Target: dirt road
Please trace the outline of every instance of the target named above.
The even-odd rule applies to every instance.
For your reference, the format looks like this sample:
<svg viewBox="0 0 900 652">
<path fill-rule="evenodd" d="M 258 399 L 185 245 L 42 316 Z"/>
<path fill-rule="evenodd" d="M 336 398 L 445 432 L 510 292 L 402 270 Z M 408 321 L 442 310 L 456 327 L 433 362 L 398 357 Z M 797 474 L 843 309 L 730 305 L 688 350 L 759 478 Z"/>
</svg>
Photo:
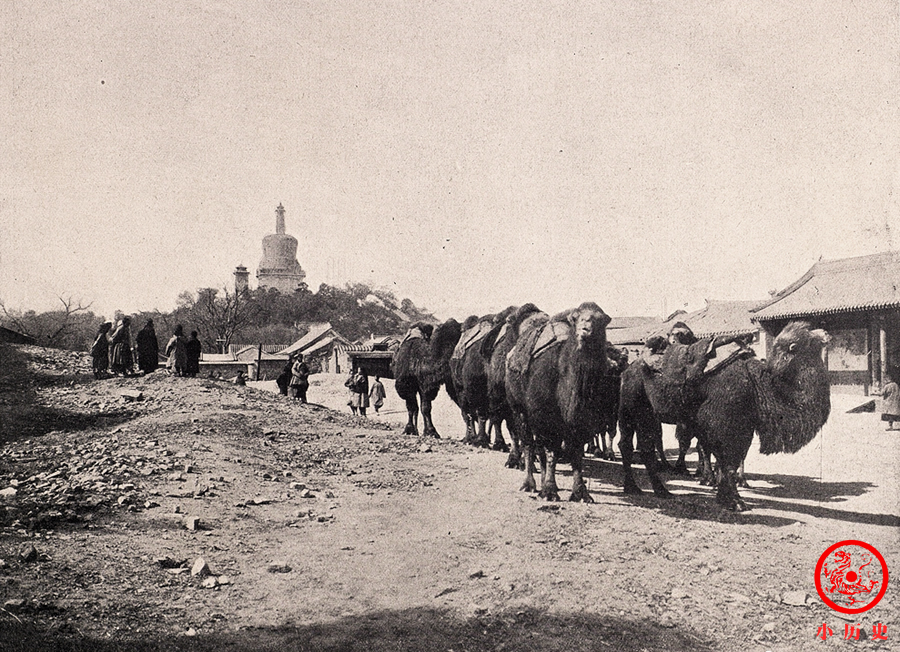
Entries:
<svg viewBox="0 0 900 652">
<path fill-rule="evenodd" d="M 314 376 L 309 399 L 327 407 L 299 405 L 262 387 L 237 387 L 212 380 L 171 378 L 159 372 L 144 378 L 92 381 L 84 360 L 31 347 L 2 347 L 0 490 L 7 489 L 0 504 L 0 649 L 165 650 L 822 650 L 816 631 L 825 623 L 835 633 L 823 644 L 835 648 L 888 650 L 900 636 L 895 578 L 880 605 L 848 622 L 822 603 L 812 582 L 816 561 L 829 544 L 859 538 L 879 548 L 892 571 L 899 557 L 898 432 L 884 432 L 876 414 L 844 414 L 853 399 L 836 396 L 833 416 L 818 439 L 796 456 L 748 457 L 750 489 L 742 492 L 752 511 L 740 515 L 720 510 L 710 491 L 688 479 L 666 478 L 676 497 L 670 501 L 622 495 L 620 464 L 588 459 L 588 479 L 595 504 L 546 503 L 519 491 L 521 474 L 503 467 L 506 455 L 464 447 L 458 414 L 443 394 L 435 405 L 435 422 L 445 438 L 427 441 L 402 435 L 403 409 L 389 385 L 384 414 L 365 419 L 350 417 L 340 377 Z M 859 623 L 862 641 L 844 641 L 845 625 Z M 872 627 L 886 625 L 888 641 L 872 640 Z"/>
</svg>

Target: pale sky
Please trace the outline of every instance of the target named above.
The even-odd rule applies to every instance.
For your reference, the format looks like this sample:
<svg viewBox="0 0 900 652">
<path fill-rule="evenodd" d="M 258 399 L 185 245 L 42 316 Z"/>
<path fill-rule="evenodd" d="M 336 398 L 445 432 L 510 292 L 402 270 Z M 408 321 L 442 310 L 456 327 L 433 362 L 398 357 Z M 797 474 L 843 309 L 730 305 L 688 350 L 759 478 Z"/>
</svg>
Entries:
<svg viewBox="0 0 900 652">
<path fill-rule="evenodd" d="M 654 315 L 713 299 L 761 299 L 792 282 L 821 257 L 840 258 L 900 248 L 900 111 L 900 26 L 897 1 L 521 1 L 276 1 L 64 2 L 4 0 L 0 25 L 0 299 L 13 308 L 51 309 L 58 295 L 79 297 L 99 314 L 173 308 L 180 291 L 231 285 L 234 266 L 244 263 L 255 275 L 264 235 L 274 232 L 276 207 L 281 201 L 310 287 L 358 280 L 384 286 L 445 318 L 485 313 L 530 300 L 549 313 L 594 300 L 612 315 Z"/>
</svg>

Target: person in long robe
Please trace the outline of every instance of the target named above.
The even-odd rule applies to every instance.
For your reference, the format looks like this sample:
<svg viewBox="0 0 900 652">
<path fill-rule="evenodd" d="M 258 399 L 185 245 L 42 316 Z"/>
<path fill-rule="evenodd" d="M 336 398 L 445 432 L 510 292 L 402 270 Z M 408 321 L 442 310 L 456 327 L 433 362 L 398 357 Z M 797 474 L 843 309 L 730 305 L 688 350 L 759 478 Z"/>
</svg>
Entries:
<svg viewBox="0 0 900 652">
<path fill-rule="evenodd" d="M 199 374 L 200 368 L 200 361 L 202 354 L 202 345 L 198 338 L 198 331 L 192 331 L 190 337 L 185 344 L 187 361 L 186 374 L 191 377 L 195 377 Z"/>
<path fill-rule="evenodd" d="M 167 344 L 165 352 L 168 358 L 167 363 L 167 367 L 171 373 L 177 376 L 184 376 L 187 363 L 187 359 L 183 326 L 179 324 L 175 328 L 172 336 Z"/>
<path fill-rule="evenodd" d="M 158 368 L 159 360 L 159 345 L 152 320 L 148 320 L 144 327 L 136 334 L 136 343 L 138 363 L 138 368 L 146 374 L 152 373 Z"/>
<path fill-rule="evenodd" d="M 112 322 L 104 322 L 100 326 L 96 337 L 91 347 L 90 352 L 92 359 L 92 367 L 95 378 L 99 380 L 106 376 L 110 366 L 109 349 L 110 346 L 109 341 L 108 334 L 112 327 Z"/>
<path fill-rule="evenodd" d="M 134 363 L 130 330 L 131 318 L 126 316 L 121 319 L 117 328 L 110 337 L 110 369 L 115 374 L 120 374 L 124 376 L 131 376 L 134 372 Z"/>
</svg>

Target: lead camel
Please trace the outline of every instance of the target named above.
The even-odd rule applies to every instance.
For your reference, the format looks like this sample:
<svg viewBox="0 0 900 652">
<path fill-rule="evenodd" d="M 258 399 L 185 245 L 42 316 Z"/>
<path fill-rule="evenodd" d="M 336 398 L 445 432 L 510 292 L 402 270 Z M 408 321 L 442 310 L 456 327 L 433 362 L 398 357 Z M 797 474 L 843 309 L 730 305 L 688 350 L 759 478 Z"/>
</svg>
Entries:
<svg viewBox="0 0 900 652">
<path fill-rule="evenodd" d="M 658 475 L 653 455 L 652 436 L 659 421 L 682 424 L 716 460 L 720 470 L 717 491 L 718 503 L 738 512 L 748 509 L 737 491 L 738 470 L 751 446 L 754 430 L 760 435 L 760 454 L 795 453 L 811 441 L 826 422 L 830 412 L 830 392 L 826 369 L 821 354 L 829 336 L 822 330 L 813 330 L 806 322 L 791 322 L 776 336 L 771 354 L 765 363 L 753 357 L 737 359 L 707 374 L 704 369 L 711 340 L 702 340 L 689 346 L 674 344 L 665 351 L 659 371 L 655 371 L 646 365 L 629 367 L 623 376 L 620 403 L 620 424 L 624 418 L 636 428 L 639 447 L 655 493 L 665 497 L 670 495 Z M 641 493 L 631 471 L 632 451 L 626 446 L 621 449 L 625 474 L 625 493 Z M 631 439 L 623 437 L 622 444 Z"/>
</svg>

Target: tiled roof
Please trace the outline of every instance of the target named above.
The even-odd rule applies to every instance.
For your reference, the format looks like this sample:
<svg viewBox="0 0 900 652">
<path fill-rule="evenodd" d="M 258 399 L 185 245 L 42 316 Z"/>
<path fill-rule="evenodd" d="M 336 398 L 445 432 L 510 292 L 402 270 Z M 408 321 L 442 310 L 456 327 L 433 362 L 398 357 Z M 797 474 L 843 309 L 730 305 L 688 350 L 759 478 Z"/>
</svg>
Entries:
<svg viewBox="0 0 900 652">
<path fill-rule="evenodd" d="M 617 329 L 639 327 L 651 324 L 657 324 L 660 322 L 660 318 L 656 317 L 638 316 L 619 316 L 617 317 L 612 317 L 610 322 L 607 326 L 607 331 Z"/>
<path fill-rule="evenodd" d="M 652 322 L 626 328 L 607 330 L 607 338 L 610 343 L 617 345 L 643 343 L 650 337 L 656 335 L 666 335 L 675 323 L 683 322 L 689 326 L 696 336 L 700 338 L 724 335 L 737 335 L 758 332 L 759 326 L 752 321 L 751 309 L 759 305 L 761 301 L 734 301 L 708 300 L 705 308 L 690 313 L 678 312 L 665 321 L 656 320 Z"/>
<path fill-rule="evenodd" d="M 663 332 L 667 334 L 673 324 L 679 321 L 685 322 L 697 338 L 713 337 L 723 335 L 740 335 L 759 331 L 759 326 L 753 322 L 751 310 L 760 305 L 761 301 L 732 301 L 708 300 L 705 308 L 695 312 L 675 316 L 663 324 Z"/>
<path fill-rule="evenodd" d="M 854 311 L 878 309 L 900 306 L 900 252 L 885 252 L 877 254 L 845 259 L 819 261 L 797 281 L 778 293 L 754 311 L 753 318 L 760 321 L 795 318 Z"/>
</svg>

